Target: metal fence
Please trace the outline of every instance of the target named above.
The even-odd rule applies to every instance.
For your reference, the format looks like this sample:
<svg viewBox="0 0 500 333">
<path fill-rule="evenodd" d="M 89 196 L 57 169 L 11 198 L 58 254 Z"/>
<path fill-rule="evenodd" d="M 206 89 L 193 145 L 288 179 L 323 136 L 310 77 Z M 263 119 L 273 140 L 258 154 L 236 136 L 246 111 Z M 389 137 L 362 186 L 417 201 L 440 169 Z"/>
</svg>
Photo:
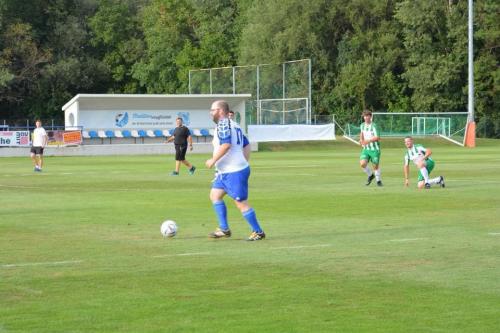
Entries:
<svg viewBox="0 0 500 333">
<path fill-rule="evenodd" d="M 260 110 L 255 111 L 255 108 L 259 109 L 261 104 L 260 100 L 268 100 L 281 99 L 283 100 L 304 98 L 308 100 L 307 105 L 305 123 L 310 124 L 312 121 L 311 117 L 312 113 L 311 88 L 311 59 L 303 59 L 299 60 L 284 62 L 279 64 L 267 64 L 200 69 L 189 70 L 189 81 L 188 85 L 190 94 L 251 94 L 253 99 L 247 103 L 247 113 L 246 118 L 258 122 L 255 124 L 260 124 L 261 118 L 255 116 L 253 113 L 260 113 Z"/>
<path fill-rule="evenodd" d="M 4 131 L 27 130 L 32 130 L 36 127 L 35 122 L 27 119 L 25 120 L 9 121 L 5 120 L 0 121 L 0 131 Z M 52 130 L 65 129 L 65 125 L 59 125 L 57 120 L 52 119 L 48 121 L 42 121 L 42 126 L 47 130 Z"/>
</svg>

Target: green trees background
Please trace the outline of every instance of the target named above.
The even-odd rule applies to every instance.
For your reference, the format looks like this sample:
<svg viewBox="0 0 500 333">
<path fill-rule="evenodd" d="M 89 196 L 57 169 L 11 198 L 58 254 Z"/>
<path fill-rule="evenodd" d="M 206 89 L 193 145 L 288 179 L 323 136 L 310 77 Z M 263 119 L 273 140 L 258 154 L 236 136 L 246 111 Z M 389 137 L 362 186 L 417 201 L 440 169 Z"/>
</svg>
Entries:
<svg viewBox="0 0 500 333">
<path fill-rule="evenodd" d="M 312 58 L 314 113 L 319 114 L 336 114 L 341 121 L 358 119 L 362 108 L 392 112 L 467 111 L 467 0 L 179 0 L 0 0 L 0 119 L 13 124 L 37 117 L 63 122 L 62 106 L 77 93 L 187 93 L 188 73 L 189 69 L 280 62 L 305 58 Z M 500 66 L 500 3 L 496 0 L 476 0 L 475 5 L 475 107 L 479 136 L 500 137 Z"/>
</svg>

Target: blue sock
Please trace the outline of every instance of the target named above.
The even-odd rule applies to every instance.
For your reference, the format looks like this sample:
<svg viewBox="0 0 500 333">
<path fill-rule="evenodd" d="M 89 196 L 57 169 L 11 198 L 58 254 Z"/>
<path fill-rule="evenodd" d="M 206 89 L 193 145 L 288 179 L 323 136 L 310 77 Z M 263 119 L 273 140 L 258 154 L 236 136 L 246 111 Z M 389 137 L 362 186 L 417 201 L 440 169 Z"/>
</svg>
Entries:
<svg viewBox="0 0 500 333">
<path fill-rule="evenodd" d="M 257 219 L 256 214 L 253 208 L 250 208 L 250 209 L 242 213 L 244 218 L 245 218 L 251 227 L 253 232 L 254 231 L 260 233 L 262 232 L 262 230 L 259 224 Z"/>
<path fill-rule="evenodd" d="M 219 221 L 219 225 L 220 229 L 224 230 L 228 230 L 229 228 L 227 220 L 227 209 L 224 201 L 221 200 L 214 203 L 213 202 L 213 206 Z"/>
</svg>

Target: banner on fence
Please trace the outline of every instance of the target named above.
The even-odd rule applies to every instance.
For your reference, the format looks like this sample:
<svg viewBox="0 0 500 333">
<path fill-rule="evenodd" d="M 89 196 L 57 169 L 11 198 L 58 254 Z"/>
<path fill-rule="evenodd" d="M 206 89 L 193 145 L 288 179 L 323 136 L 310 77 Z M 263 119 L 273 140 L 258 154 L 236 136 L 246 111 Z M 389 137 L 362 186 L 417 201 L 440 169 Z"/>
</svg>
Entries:
<svg viewBox="0 0 500 333">
<path fill-rule="evenodd" d="M 82 144 L 82 135 L 81 131 L 65 131 L 63 135 L 63 141 L 65 145 L 78 145 Z"/>
<path fill-rule="evenodd" d="M 48 130 L 47 133 L 49 140 L 48 145 L 52 146 L 75 145 L 80 145 L 82 142 L 82 138 L 81 131 L 75 131 L 53 130 Z"/>
<path fill-rule="evenodd" d="M 29 146 L 30 144 L 30 135 L 29 131 L 0 131 L 0 146 Z"/>
</svg>

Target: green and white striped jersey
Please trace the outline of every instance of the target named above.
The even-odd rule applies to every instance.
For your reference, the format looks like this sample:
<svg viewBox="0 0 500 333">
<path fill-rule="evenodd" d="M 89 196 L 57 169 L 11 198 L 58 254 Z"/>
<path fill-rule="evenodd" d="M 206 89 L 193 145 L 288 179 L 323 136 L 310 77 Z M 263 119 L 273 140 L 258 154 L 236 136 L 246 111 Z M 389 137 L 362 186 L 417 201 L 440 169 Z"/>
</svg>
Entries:
<svg viewBox="0 0 500 333">
<path fill-rule="evenodd" d="M 411 148 L 407 149 L 407 151 L 405 155 L 405 165 L 409 165 L 409 162 L 412 161 L 416 164 L 417 160 L 421 159 L 425 156 L 426 150 L 422 145 L 418 144 L 414 144 Z M 432 160 L 429 156 L 428 160 Z"/>
<path fill-rule="evenodd" d="M 360 125 L 360 130 L 363 135 L 364 140 L 369 140 L 374 137 L 379 137 L 378 130 L 378 129 L 375 123 L 367 124 L 365 122 Z M 380 145 L 378 141 L 375 141 L 363 146 L 364 149 L 370 150 L 374 150 L 379 151 L 380 149 Z"/>
</svg>

